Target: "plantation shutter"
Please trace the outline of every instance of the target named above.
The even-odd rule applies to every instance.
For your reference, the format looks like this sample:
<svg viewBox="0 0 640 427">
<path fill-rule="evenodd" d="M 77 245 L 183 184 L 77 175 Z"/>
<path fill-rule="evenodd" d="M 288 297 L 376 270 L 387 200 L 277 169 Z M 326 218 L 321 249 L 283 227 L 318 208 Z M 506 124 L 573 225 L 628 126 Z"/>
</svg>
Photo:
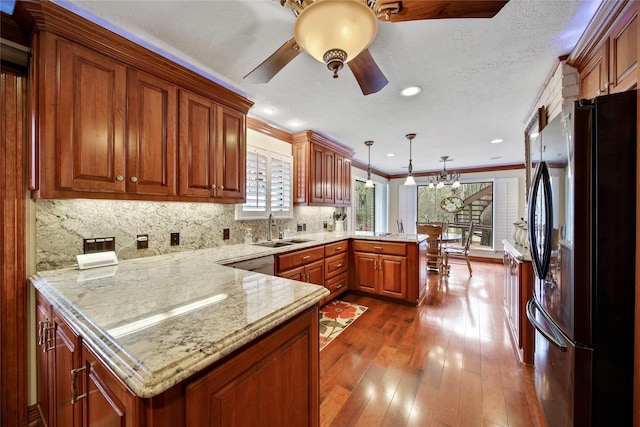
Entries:
<svg viewBox="0 0 640 427">
<path fill-rule="evenodd" d="M 241 209 L 246 212 L 267 212 L 267 157 L 264 153 L 256 152 L 247 152 L 246 175 L 246 200 Z"/>
<path fill-rule="evenodd" d="M 291 157 L 279 156 L 273 155 L 270 159 L 271 196 L 271 212 L 276 216 L 290 216 L 292 204 L 291 194 L 292 180 L 292 173 L 293 165 Z"/>
</svg>

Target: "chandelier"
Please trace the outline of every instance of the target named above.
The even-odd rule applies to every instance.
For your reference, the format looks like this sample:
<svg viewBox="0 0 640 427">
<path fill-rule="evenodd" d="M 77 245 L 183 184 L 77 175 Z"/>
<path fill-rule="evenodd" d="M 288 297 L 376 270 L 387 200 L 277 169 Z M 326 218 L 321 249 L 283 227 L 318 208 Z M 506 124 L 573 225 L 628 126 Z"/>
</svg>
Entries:
<svg viewBox="0 0 640 427">
<path fill-rule="evenodd" d="M 413 176 L 412 171 L 412 165 L 411 144 L 413 139 L 414 139 L 416 135 L 415 133 L 411 133 L 406 135 L 406 137 L 409 141 L 410 152 L 408 170 L 408 174 L 406 180 L 404 184 L 406 186 L 415 186 L 416 182 Z"/>
<path fill-rule="evenodd" d="M 456 172 L 448 173 L 446 167 L 446 163 L 448 160 L 451 161 L 454 159 L 449 159 L 449 156 L 441 156 L 441 160 L 444 164 L 443 166 L 443 170 L 438 173 L 428 177 L 429 188 L 436 188 L 441 189 L 447 184 L 451 184 L 454 189 L 460 187 L 460 174 Z"/>
<path fill-rule="evenodd" d="M 364 143 L 368 148 L 368 161 L 367 176 L 367 180 L 365 184 L 365 188 L 374 188 L 374 184 L 371 178 L 371 171 L 370 152 L 370 148 L 374 143 L 374 141 L 365 141 Z"/>
</svg>

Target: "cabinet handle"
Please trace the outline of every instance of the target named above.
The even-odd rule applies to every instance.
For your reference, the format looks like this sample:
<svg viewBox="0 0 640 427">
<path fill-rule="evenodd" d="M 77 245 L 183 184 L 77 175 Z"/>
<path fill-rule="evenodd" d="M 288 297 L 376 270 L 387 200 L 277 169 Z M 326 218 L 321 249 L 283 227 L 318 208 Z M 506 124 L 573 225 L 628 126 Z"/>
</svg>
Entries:
<svg viewBox="0 0 640 427">
<path fill-rule="evenodd" d="M 343 266 L 343 264 L 339 263 L 337 264 L 335 264 L 335 268 L 339 268 Z"/>
<path fill-rule="evenodd" d="M 301 257 L 302 260 L 305 260 L 311 257 L 308 255 L 306 256 Z"/>
<path fill-rule="evenodd" d="M 78 401 L 86 397 L 88 395 L 85 393 L 78 395 L 77 386 L 76 387 L 77 377 L 78 373 L 86 369 L 86 365 L 80 368 L 76 368 L 71 370 L 71 393 L 72 395 L 71 400 L 71 404 L 74 405 Z"/>
<path fill-rule="evenodd" d="M 51 343 L 51 338 L 49 338 L 49 334 L 54 328 L 50 326 L 49 319 L 44 321 L 39 321 L 38 326 L 38 345 L 43 345 L 42 352 L 45 353 L 53 349 L 53 346 L 49 346 L 50 341 Z"/>
<path fill-rule="evenodd" d="M 124 179 L 123 175 L 117 175 L 116 178 L 117 181 L 123 181 Z"/>
<path fill-rule="evenodd" d="M 382 250 L 384 248 L 381 246 L 374 246 L 374 249 L 378 250 Z"/>
<path fill-rule="evenodd" d="M 338 284 L 340 285 L 337 285 L 335 289 L 337 290 L 341 289 L 344 285 L 342 284 Z"/>
<path fill-rule="evenodd" d="M 130 178 L 131 182 L 136 183 L 138 182 L 138 178 L 135 176 L 133 176 Z"/>
<path fill-rule="evenodd" d="M 337 247 L 333 250 L 337 251 L 342 249 L 342 247 Z"/>
<path fill-rule="evenodd" d="M 224 185 L 220 185 L 219 188 L 220 190 L 224 190 Z"/>
<path fill-rule="evenodd" d="M 374 270 L 378 269 L 377 268 L 377 261 L 374 260 Z"/>
<path fill-rule="evenodd" d="M 214 183 L 212 186 L 211 184 L 211 189 L 215 190 L 217 187 Z"/>
</svg>

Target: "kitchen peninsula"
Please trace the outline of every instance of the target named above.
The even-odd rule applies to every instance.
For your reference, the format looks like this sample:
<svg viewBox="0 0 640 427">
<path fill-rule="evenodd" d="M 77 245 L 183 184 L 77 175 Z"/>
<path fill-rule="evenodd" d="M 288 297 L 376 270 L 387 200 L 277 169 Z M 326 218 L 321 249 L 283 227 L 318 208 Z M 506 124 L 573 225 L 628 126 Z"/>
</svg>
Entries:
<svg viewBox="0 0 640 427">
<path fill-rule="evenodd" d="M 276 425 L 317 425 L 319 421 L 318 390 L 318 304 L 329 294 L 325 288 L 313 284 L 225 267 L 221 264 L 272 254 L 276 255 L 341 242 L 369 242 L 376 248 L 420 247 L 426 236 L 343 233 L 319 233 L 304 236 L 308 241 L 289 247 L 267 248 L 256 245 L 235 245 L 122 261 L 118 265 L 90 270 L 67 269 L 42 272 L 30 278 L 37 291 L 37 313 L 39 345 L 39 400 L 43 414 L 60 420 L 58 426 L 79 417 L 135 426 L 198 426 L 202 419 L 214 419 L 212 425 L 227 425 L 269 419 Z M 423 273 L 416 271 L 414 290 L 404 295 L 423 300 L 426 292 L 426 279 L 418 279 Z M 413 259 L 419 252 L 406 249 L 406 258 Z M 417 269 L 419 262 L 410 262 Z"/>
</svg>

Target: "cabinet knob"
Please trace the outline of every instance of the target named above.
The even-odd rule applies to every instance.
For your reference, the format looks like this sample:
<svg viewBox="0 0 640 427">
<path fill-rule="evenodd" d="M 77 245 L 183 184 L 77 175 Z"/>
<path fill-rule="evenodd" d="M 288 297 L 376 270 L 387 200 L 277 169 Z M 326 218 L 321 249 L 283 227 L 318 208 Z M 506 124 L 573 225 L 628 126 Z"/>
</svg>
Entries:
<svg viewBox="0 0 640 427">
<path fill-rule="evenodd" d="M 136 183 L 138 182 L 138 178 L 135 176 L 133 176 L 130 178 L 131 182 Z"/>
<path fill-rule="evenodd" d="M 117 181 L 123 181 L 124 179 L 125 178 L 121 175 L 117 175 L 116 178 Z"/>
<path fill-rule="evenodd" d="M 220 190 L 224 190 L 224 186 L 222 185 L 220 185 L 219 188 Z"/>
<path fill-rule="evenodd" d="M 214 183 L 212 186 L 211 184 L 211 189 L 215 190 L 217 187 Z"/>
</svg>

